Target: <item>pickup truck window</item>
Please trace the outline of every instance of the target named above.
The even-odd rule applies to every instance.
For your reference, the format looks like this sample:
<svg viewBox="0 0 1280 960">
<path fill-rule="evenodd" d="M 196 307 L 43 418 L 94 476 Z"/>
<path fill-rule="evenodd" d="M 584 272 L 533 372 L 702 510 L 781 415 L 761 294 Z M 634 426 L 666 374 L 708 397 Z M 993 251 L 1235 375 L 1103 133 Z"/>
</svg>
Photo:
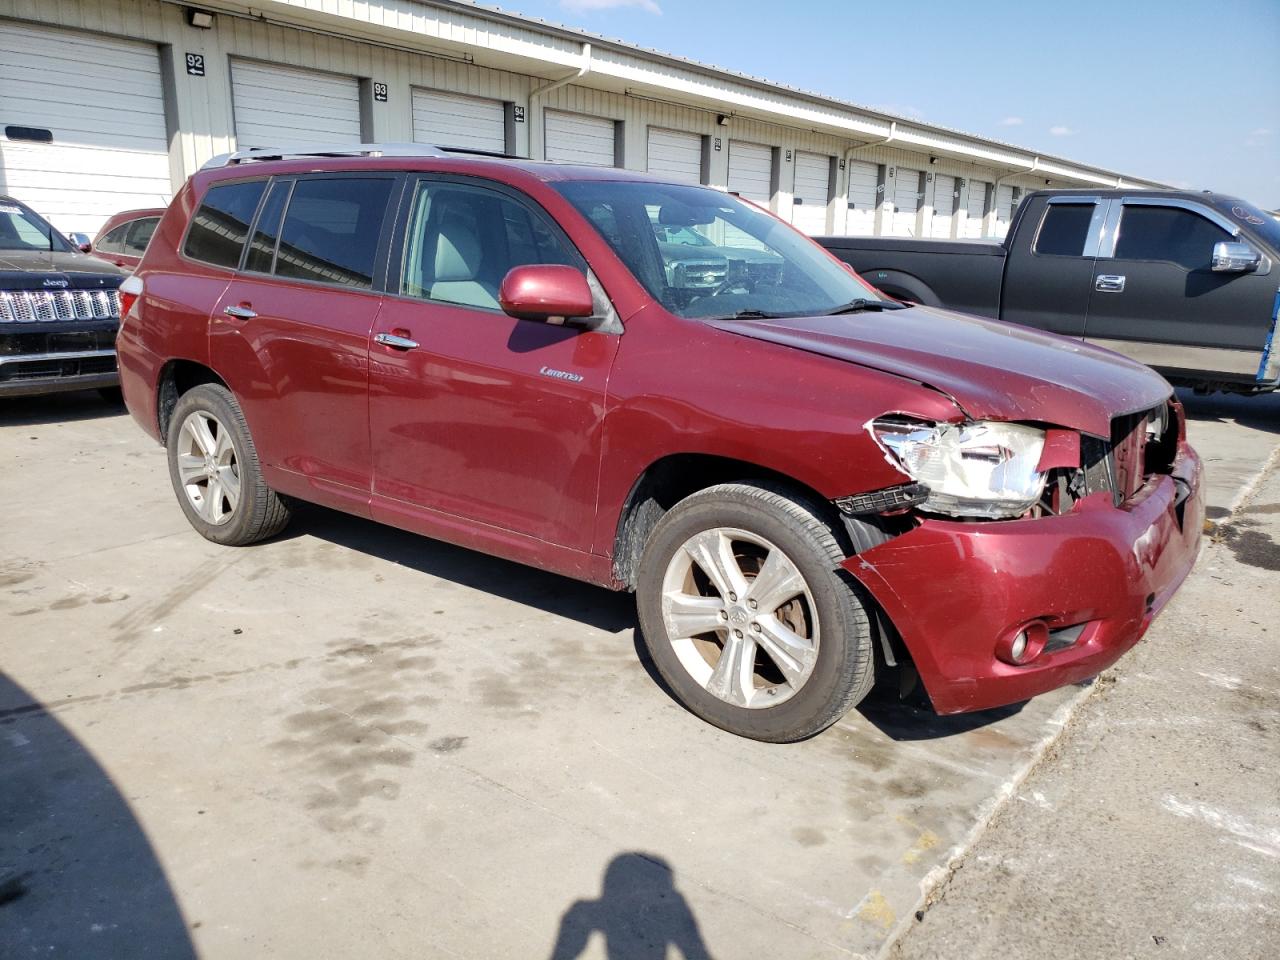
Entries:
<svg viewBox="0 0 1280 960">
<path fill-rule="evenodd" d="M 1048 206 L 1035 240 L 1035 252 L 1039 254 L 1082 257 L 1095 207 L 1094 203 L 1064 204 L 1055 203 Z"/>
<path fill-rule="evenodd" d="M 586 263 L 541 213 L 497 190 L 454 183 L 425 181 L 419 183 L 408 228 L 401 282 L 401 294 L 454 305 L 499 311 L 498 292 L 503 278 L 513 267 L 534 264 L 568 265 L 585 271 Z"/>
<path fill-rule="evenodd" d="M 1215 243 L 1232 240 L 1231 235 L 1204 217 L 1180 208 L 1143 205 L 1125 207 L 1120 223 L 1114 257 L 1119 259 L 1174 262 L 1190 270 L 1209 268 Z"/>
</svg>

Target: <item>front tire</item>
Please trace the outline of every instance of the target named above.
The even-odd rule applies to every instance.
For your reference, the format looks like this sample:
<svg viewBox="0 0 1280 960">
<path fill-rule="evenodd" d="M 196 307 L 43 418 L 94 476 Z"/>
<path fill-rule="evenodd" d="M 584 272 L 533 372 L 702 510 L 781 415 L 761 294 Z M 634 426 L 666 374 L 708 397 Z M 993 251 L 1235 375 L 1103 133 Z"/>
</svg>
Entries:
<svg viewBox="0 0 1280 960">
<path fill-rule="evenodd" d="M 287 525 L 290 513 L 286 504 L 263 481 L 256 449 L 238 403 L 231 392 L 219 384 L 201 384 L 179 397 L 170 420 L 166 444 L 172 483 L 179 502 L 191 525 L 208 540 L 225 545 L 239 546 L 253 544 L 279 533 Z"/>
<path fill-rule="evenodd" d="M 702 490 L 677 504 L 659 521 L 646 545 L 637 585 L 637 604 L 643 636 L 658 671 L 681 702 L 696 715 L 734 734 L 770 742 L 789 742 L 807 738 L 831 725 L 868 694 L 874 678 L 874 656 L 867 610 L 851 586 L 836 571 L 845 554 L 816 507 L 792 492 L 735 482 Z"/>
</svg>

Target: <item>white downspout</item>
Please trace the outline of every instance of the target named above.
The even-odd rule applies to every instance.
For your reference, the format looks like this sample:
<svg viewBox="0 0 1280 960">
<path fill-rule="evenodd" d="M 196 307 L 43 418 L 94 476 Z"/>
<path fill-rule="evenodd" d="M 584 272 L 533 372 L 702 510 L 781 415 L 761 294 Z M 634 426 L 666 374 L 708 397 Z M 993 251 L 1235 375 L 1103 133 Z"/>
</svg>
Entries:
<svg viewBox="0 0 1280 960">
<path fill-rule="evenodd" d="M 1014 170 L 997 177 L 992 186 L 992 207 L 987 216 L 987 222 L 984 226 L 983 236 L 994 236 L 996 219 L 998 215 L 998 192 L 1000 185 L 1011 177 L 1027 173 L 1034 173 L 1039 168 L 1040 158 L 1037 154 L 1027 170 Z"/>
<path fill-rule="evenodd" d="M 528 114 L 530 126 L 530 152 L 531 158 L 545 159 L 544 124 L 540 113 L 535 115 L 535 100 L 550 92 L 560 88 L 584 77 L 591 71 L 592 59 L 592 45 L 588 42 L 583 42 L 581 53 L 581 65 L 576 71 L 556 80 L 551 81 L 530 91 L 528 98 Z"/>
<path fill-rule="evenodd" d="M 844 160 L 846 176 L 845 181 L 845 194 L 844 231 L 847 235 L 848 202 L 849 186 L 851 171 L 851 163 L 856 152 L 885 145 L 895 140 L 897 135 L 897 121 L 891 121 L 889 135 L 881 139 L 851 147 L 845 151 Z M 878 199 L 876 216 L 877 220 L 881 216 L 880 209 L 884 203 L 884 195 Z"/>
</svg>

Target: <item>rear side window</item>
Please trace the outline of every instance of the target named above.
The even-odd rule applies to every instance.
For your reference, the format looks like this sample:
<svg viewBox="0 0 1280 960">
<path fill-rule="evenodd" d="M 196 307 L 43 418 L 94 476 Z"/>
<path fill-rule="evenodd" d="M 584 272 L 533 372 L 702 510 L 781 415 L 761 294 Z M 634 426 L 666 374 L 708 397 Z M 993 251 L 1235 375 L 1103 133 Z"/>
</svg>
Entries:
<svg viewBox="0 0 1280 960">
<path fill-rule="evenodd" d="M 1035 252 L 1041 254 L 1081 257 L 1083 253 L 1095 205 L 1091 204 L 1049 204 L 1035 241 Z"/>
<path fill-rule="evenodd" d="M 244 269 L 251 271 L 269 273 L 273 265 L 282 215 L 293 185 L 292 181 L 287 180 L 274 182 L 260 213 Z"/>
<path fill-rule="evenodd" d="M 131 223 L 126 237 L 124 241 L 123 252 L 131 255 L 142 256 L 159 222 L 159 218 L 142 218 Z"/>
<path fill-rule="evenodd" d="M 123 246 L 126 234 L 131 224 L 127 223 L 116 227 L 103 236 L 100 242 L 98 242 L 95 249 L 100 252 L 111 253 L 123 253 Z"/>
<path fill-rule="evenodd" d="M 295 186 L 283 221 L 275 264 L 275 273 L 279 276 L 367 288 L 372 286 L 375 259 L 393 181 L 389 178 L 363 178 L 345 177 L 332 179 L 300 179 Z"/>
<path fill-rule="evenodd" d="M 208 192 L 192 220 L 183 249 L 185 256 L 218 266 L 233 269 L 238 267 L 253 216 L 266 186 L 266 181 L 259 180 L 214 186 Z"/>
<path fill-rule="evenodd" d="M 1141 205 L 1126 205 L 1123 212 L 1114 256 L 1118 259 L 1154 261 L 1171 261 L 1191 270 L 1211 267 L 1214 244 L 1232 240 L 1230 234 L 1207 219 L 1191 211 L 1179 208 Z"/>
</svg>

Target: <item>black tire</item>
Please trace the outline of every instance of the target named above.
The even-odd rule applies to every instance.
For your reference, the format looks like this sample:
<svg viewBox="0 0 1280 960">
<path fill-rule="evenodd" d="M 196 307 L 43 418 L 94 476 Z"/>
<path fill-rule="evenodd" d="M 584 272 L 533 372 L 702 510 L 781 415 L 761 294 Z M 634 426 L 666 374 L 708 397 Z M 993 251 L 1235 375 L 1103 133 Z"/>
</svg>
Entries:
<svg viewBox="0 0 1280 960">
<path fill-rule="evenodd" d="M 166 442 L 171 480 L 179 503 L 191 525 L 208 540 L 229 546 L 243 546 L 261 541 L 277 534 L 286 526 L 290 518 L 289 507 L 263 480 L 257 453 L 241 409 L 231 392 L 219 384 L 202 384 L 191 389 L 178 399 L 170 419 Z M 240 488 L 238 501 L 225 521 L 218 523 L 209 522 L 197 511 L 180 480 L 178 463 L 182 426 L 191 415 L 198 412 L 210 416 L 226 429 L 233 447 Z"/>
<path fill-rule="evenodd" d="M 838 564 L 846 557 L 833 531 L 817 507 L 796 494 L 768 484 L 733 483 L 717 485 L 694 494 L 674 506 L 656 526 L 645 547 L 637 584 L 637 605 L 642 633 L 654 664 L 677 698 L 697 716 L 733 734 L 768 742 L 791 742 L 808 738 L 836 722 L 867 695 L 874 681 L 874 653 L 867 609 L 850 584 L 838 573 Z M 785 553 L 806 581 L 820 626 L 816 661 L 805 683 L 778 706 L 751 708 L 732 704 L 707 691 L 682 664 L 668 636 L 662 610 L 663 583 L 669 563 L 692 536 L 716 528 L 736 528 L 766 539 Z"/>
</svg>

